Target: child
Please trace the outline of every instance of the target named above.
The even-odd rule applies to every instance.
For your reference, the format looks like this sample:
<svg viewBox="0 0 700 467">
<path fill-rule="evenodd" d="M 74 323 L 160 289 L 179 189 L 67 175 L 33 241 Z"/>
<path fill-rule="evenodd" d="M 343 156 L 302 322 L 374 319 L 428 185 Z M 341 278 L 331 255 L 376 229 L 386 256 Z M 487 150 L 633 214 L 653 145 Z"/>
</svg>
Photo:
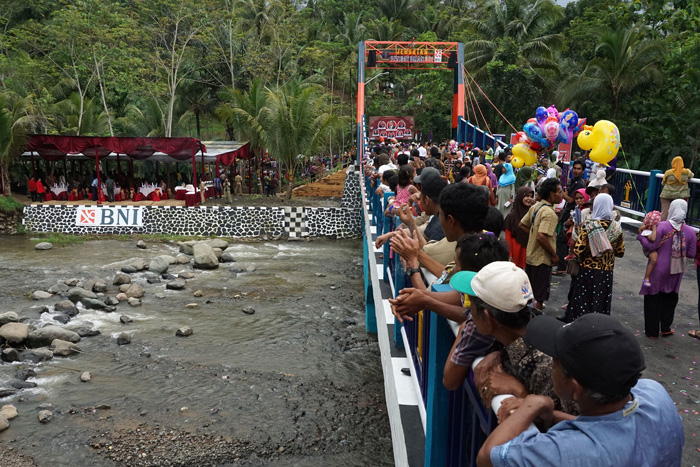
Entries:
<svg viewBox="0 0 700 467">
<path fill-rule="evenodd" d="M 404 165 L 399 169 L 396 190 L 396 194 L 394 203 L 397 207 L 409 203 L 410 196 L 419 192 L 418 190 L 412 183 L 415 174 L 415 169 L 410 165 Z"/>
<path fill-rule="evenodd" d="M 646 214 L 642 227 L 640 225 L 640 232 L 642 236 L 647 236 L 650 242 L 656 242 L 656 230 L 657 226 L 661 220 L 661 213 L 658 211 L 652 211 Z M 658 251 L 649 251 L 643 248 L 643 253 L 649 260 L 646 270 L 643 285 L 648 287 L 652 285 L 649 279 L 656 265 L 658 255 Z"/>
<path fill-rule="evenodd" d="M 585 189 L 582 188 L 576 191 L 574 195 L 574 201 L 576 206 L 570 217 L 566 222 L 567 232 L 567 236 L 569 239 L 570 254 L 564 259 L 568 261 L 574 258 L 573 249 L 575 244 L 579 237 L 582 225 L 584 221 L 582 211 L 586 208 L 590 201 L 590 198 Z"/>
</svg>

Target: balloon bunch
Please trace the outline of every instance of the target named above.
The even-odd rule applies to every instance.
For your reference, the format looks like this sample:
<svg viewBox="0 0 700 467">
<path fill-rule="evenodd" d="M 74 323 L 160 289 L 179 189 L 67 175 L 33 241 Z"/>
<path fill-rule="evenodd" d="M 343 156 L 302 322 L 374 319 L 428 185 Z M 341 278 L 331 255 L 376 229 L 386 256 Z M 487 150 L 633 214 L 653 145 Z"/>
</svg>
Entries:
<svg viewBox="0 0 700 467">
<path fill-rule="evenodd" d="M 568 109 L 561 113 L 553 105 L 548 108 L 541 106 L 536 109 L 535 118 L 530 118 L 524 126 L 523 131 L 515 133 L 519 142 L 513 148 L 513 158 L 512 163 L 514 168 L 519 168 L 525 165 L 534 165 L 537 160 L 537 153 L 542 150 L 550 150 L 560 143 L 569 144 L 583 129 L 586 119 L 580 119 L 575 111 Z"/>
</svg>

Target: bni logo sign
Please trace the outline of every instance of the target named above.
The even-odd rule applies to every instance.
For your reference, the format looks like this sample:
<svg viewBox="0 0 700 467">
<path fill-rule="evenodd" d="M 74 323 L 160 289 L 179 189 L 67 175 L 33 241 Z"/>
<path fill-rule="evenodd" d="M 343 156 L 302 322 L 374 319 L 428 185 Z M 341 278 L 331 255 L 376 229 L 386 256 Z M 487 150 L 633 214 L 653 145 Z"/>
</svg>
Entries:
<svg viewBox="0 0 700 467">
<path fill-rule="evenodd" d="M 143 227 L 143 207 L 78 207 L 76 215 L 76 226 L 103 227 Z"/>
</svg>

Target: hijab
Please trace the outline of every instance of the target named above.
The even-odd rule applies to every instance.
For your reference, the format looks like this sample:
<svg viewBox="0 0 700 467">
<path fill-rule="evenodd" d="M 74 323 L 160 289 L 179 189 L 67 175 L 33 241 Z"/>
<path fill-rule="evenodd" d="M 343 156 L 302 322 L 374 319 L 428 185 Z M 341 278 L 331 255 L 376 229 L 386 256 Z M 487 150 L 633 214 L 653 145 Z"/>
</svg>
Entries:
<svg viewBox="0 0 700 467">
<path fill-rule="evenodd" d="M 504 223 L 504 228 L 510 231 L 512 236 L 521 246 L 526 247 L 528 242 L 529 232 L 522 231 L 519 227 L 520 222 L 524 216 L 528 213 L 529 207 L 524 204 L 524 199 L 530 194 L 534 194 L 534 190 L 528 186 L 523 186 L 517 190 L 514 202 L 513 207 L 506 217 Z"/>
<path fill-rule="evenodd" d="M 547 171 L 546 178 L 548 179 L 552 178 L 556 178 L 556 169 L 552 168 L 549 168 Z"/>
<path fill-rule="evenodd" d="M 598 194 L 594 200 L 592 210 L 592 220 L 612 220 L 612 212 L 614 204 L 612 197 L 606 193 Z"/>
<path fill-rule="evenodd" d="M 590 197 L 587 192 L 586 194 L 586 189 L 585 188 L 577 189 L 575 193 L 578 193 L 582 195 L 584 199 L 584 204 L 589 202 L 590 198 Z"/>
<path fill-rule="evenodd" d="M 595 178 L 590 182 L 588 186 L 595 187 L 599 188 L 607 184 L 606 176 L 606 172 L 605 169 L 601 169 L 595 174 Z"/>
<path fill-rule="evenodd" d="M 516 191 L 530 182 L 532 177 L 533 169 L 530 167 L 522 167 L 516 175 L 515 186 Z"/>
<path fill-rule="evenodd" d="M 672 169 L 671 169 L 677 180 L 680 182 L 682 181 L 682 176 L 684 172 L 684 163 L 682 157 L 678 156 L 672 160 Z"/>
<path fill-rule="evenodd" d="M 684 223 L 687 215 L 687 202 L 682 199 L 677 199 L 672 201 L 669 208 L 668 216 L 668 220 L 672 227 L 676 231 L 680 230 Z"/>
<path fill-rule="evenodd" d="M 474 175 L 469 178 L 468 182 L 477 185 L 487 185 L 487 182 L 489 179 L 487 168 L 484 165 L 480 164 L 474 168 Z"/>
<path fill-rule="evenodd" d="M 515 183 L 515 176 L 513 172 L 513 166 L 509 163 L 504 163 L 503 166 L 505 171 L 498 180 L 498 186 L 501 187 L 509 186 Z"/>
<path fill-rule="evenodd" d="M 488 176 L 491 182 L 492 187 L 494 187 L 498 184 L 497 179 L 495 175 L 491 169 L 491 164 L 486 162 L 485 167 L 486 167 Z"/>
</svg>

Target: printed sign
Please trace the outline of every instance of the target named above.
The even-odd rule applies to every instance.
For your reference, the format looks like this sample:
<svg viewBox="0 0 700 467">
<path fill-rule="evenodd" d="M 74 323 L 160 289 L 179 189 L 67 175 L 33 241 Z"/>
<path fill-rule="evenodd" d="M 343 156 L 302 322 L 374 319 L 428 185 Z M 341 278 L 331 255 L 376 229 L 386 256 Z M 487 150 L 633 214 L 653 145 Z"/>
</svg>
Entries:
<svg viewBox="0 0 700 467">
<path fill-rule="evenodd" d="M 388 138 L 394 138 L 398 140 L 409 140 L 414 138 L 414 128 L 415 124 L 414 117 L 401 117 L 384 116 L 380 117 L 369 117 L 369 133 L 370 139 L 376 140 L 381 137 Z"/>
<path fill-rule="evenodd" d="M 561 160 L 565 162 L 570 162 L 571 158 L 571 144 L 559 143 L 558 148 L 559 156 L 557 157 L 557 161 Z"/>
<path fill-rule="evenodd" d="M 143 227 L 143 207 L 112 207 L 82 206 L 77 208 L 76 221 L 76 226 L 101 227 Z"/>
</svg>

